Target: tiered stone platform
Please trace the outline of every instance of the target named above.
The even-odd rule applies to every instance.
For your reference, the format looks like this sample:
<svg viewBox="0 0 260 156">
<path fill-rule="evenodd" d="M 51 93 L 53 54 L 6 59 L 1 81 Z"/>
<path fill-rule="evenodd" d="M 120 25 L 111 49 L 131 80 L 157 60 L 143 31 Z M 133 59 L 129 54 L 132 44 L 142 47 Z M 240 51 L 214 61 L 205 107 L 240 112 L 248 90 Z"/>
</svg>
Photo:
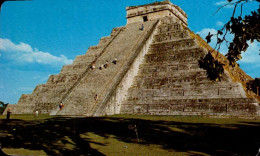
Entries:
<svg viewBox="0 0 260 156">
<path fill-rule="evenodd" d="M 87 53 L 76 57 L 73 64 L 64 66 L 58 75 L 51 75 L 46 84 L 37 85 L 32 94 L 22 95 L 17 105 L 7 107 L 11 108 L 13 113 L 20 114 L 33 114 L 36 110 L 43 114 L 62 115 L 101 116 L 115 114 L 137 114 L 160 115 L 201 115 L 234 116 L 259 116 L 259 104 L 257 100 L 247 95 L 239 81 L 234 82 L 234 76 L 239 70 L 239 74 L 243 76 L 243 86 L 248 76 L 243 73 L 241 69 L 229 70 L 225 65 L 225 73 L 221 81 L 213 81 L 207 78 L 207 74 L 205 70 L 199 67 L 198 60 L 207 53 L 208 47 L 199 36 L 195 36 L 187 27 L 187 15 L 177 6 L 167 1 L 140 6 L 130 7 L 127 8 L 127 26 L 112 29 L 111 36 L 101 38 L 99 44 L 88 49 Z M 62 100 L 64 107 L 61 111 L 58 106 Z M 117 59 L 116 64 L 112 62 Z M 109 65 L 104 68 L 104 64 Z M 220 53 L 219 56 L 224 57 Z"/>
</svg>

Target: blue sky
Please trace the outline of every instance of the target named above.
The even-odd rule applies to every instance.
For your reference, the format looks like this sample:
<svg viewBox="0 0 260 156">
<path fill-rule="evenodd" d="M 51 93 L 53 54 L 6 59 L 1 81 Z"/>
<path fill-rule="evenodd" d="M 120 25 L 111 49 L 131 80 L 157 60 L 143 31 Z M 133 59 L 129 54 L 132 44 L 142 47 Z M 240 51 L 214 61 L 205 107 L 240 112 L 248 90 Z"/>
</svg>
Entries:
<svg viewBox="0 0 260 156">
<path fill-rule="evenodd" d="M 126 14 L 125 7 L 129 6 L 145 4 L 155 2 L 155 0 L 65 0 L 34 0 L 30 1 L 13 1 L 5 2 L 2 7 L 0 17 L 0 101 L 16 104 L 22 93 L 31 93 L 37 84 L 41 84 L 45 83 L 50 75 L 59 73 L 62 66 L 66 64 L 71 64 L 77 55 L 85 54 L 89 46 L 96 45 L 101 37 L 108 36 L 114 27 L 124 26 L 127 23 L 125 18 Z M 216 32 L 229 18 L 232 12 L 232 7 L 226 7 L 222 9 L 216 14 L 216 10 L 225 3 L 225 0 L 172 0 L 171 2 L 181 7 L 188 15 L 188 24 L 190 29 L 204 38 L 208 32 Z M 255 42 L 251 46 L 243 56 L 243 60 L 239 62 L 242 69 L 252 77 L 260 77 L 260 70 L 259 51 L 260 44 Z M 247 14 L 252 10 L 258 8 L 258 3 L 252 3 L 244 6 L 244 13 Z M 222 47 L 221 52 L 227 51 L 227 47 Z"/>
</svg>

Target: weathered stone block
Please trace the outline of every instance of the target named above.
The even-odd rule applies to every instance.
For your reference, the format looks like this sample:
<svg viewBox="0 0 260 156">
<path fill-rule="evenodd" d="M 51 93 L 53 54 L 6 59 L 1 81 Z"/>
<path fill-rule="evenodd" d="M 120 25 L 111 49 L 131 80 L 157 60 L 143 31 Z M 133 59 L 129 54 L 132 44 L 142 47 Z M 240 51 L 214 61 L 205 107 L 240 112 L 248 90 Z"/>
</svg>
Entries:
<svg viewBox="0 0 260 156">
<path fill-rule="evenodd" d="M 227 111 L 227 104 L 223 104 L 220 103 L 216 104 L 210 104 L 210 111 L 213 113 L 226 113 Z"/>
</svg>

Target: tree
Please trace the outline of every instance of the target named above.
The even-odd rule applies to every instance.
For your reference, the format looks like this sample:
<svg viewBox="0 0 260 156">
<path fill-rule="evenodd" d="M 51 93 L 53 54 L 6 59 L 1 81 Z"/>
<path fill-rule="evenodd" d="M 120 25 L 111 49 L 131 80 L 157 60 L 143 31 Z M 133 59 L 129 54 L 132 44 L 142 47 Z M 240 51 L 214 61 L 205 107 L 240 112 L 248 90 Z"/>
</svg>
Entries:
<svg viewBox="0 0 260 156">
<path fill-rule="evenodd" d="M 242 59 L 241 54 L 241 52 L 246 52 L 246 51 L 249 46 L 248 42 L 250 41 L 251 43 L 255 42 L 255 40 L 260 43 L 260 5 L 258 9 L 254 11 L 252 11 L 250 15 L 245 15 L 243 18 L 243 6 L 247 3 L 253 2 L 257 2 L 260 4 L 260 1 L 260 0 L 227 0 L 228 2 L 227 4 L 219 8 L 218 11 L 222 8 L 228 5 L 234 5 L 233 13 L 230 19 L 222 28 L 223 29 L 218 30 L 217 34 L 213 34 L 209 33 L 205 38 L 208 44 L 209 43 L 211 42 L 211 37 L 215 36 L 217 37 L 217 41 L 215 49 L 218 51 L 220 48 L 222 43 L 226 43 L 228 46 L 228 52 L 226 55 L 227 59 L 229 60 L 229 64 L 233 66 L 234 67 L 237 63 L 235 62 L 241 59 Z M 225 36 L 229 33 L 234 35 L 233 41 L 228 41 Z"/>
<path fill-rule="evenodd" d="M 260 78 L 255 78 L 255 79 L 248 82 L 247 85 L 247 89 L 253 91 L 256 95 L 260 95 Z"/>
<path fill-rule="evenodd" d="M 6 107 L 7 107 L 8 103 L 5 104 L 4 102 L 0 101 L 0 116 L 2 114 Z"/>
</svg>

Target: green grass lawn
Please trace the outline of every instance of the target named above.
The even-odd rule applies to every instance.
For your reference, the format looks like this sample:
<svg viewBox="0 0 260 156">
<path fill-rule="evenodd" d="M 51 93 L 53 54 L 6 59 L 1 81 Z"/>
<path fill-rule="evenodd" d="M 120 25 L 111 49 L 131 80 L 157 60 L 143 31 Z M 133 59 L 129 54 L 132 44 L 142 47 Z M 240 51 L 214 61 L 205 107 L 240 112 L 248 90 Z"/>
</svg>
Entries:
<svg viewBox="0 0 260 156">
<path fill-rule="evenodd" d="M 146 116 L 120 115 L 96 118 L 93 117 L 89 118 L 65 117 L 42 115 L 36 117 L 32 115 L 11 115 L 11 121 L 5 121 L 5 116 L 0 116 L 0 141 L 3 151 L 8 154 L 25 155 L 150 155 L 229 155 L 256 155 L 260 146 L 260 119 L 226 119 L 208 118 L 195 116 Z M 130 129 L 136 125 L 139 143 L 136 134 L 136 130 Z"/>
</svg>

